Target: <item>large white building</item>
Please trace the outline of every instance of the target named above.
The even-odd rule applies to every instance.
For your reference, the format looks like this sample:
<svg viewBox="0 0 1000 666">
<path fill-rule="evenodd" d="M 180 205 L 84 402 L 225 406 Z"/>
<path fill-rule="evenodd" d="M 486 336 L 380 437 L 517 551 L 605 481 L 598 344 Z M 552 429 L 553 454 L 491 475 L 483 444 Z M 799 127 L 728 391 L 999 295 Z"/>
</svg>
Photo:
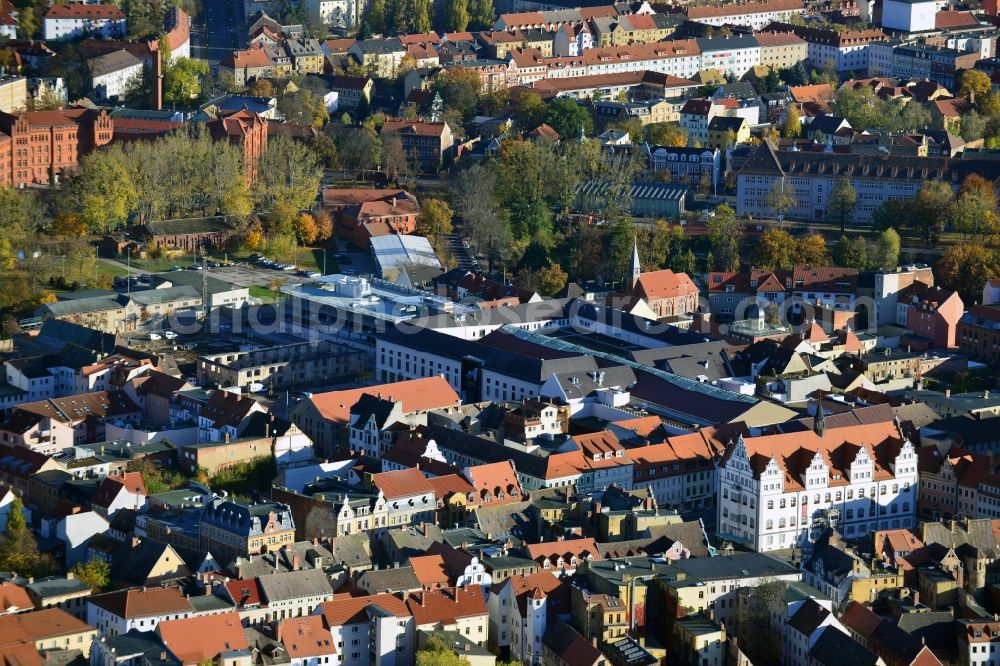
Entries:
<svg viewBox="0 0 1000 666">
<path fill-rule="evenodd" d="M 875 210 L 888 200 L 913 198 L 927 180 L 951 181 L 949 158 L 933 157 L 918 158 L 890 155 L 836 154 L 832 152 L 779 151 L 766 141 L 753 153 L 737 176 L 737 214 L 773 219 L 774 212 L 768 202 L 769 195 L 779 187 L 792 195 L 795 205 L 785 214 L 789 219 L 815 221 L 828 219 L 829 197 L 837 179 L 848 177 L 857 194 L 857 203 L 851 214 L 850 222 L 869 224 Z"/>
<path fill-rule="evenodd" d="M 132 81 L 138 77 L 141 78 L 144 66 L 142 61 L 125 50 L 122 49 L 87 60 L 87 64 L 91 77 L 91 95 L 94 101 L 101 102 L 117 102 L 122 99 Z"/>
<path fill-rule="evenodd" d="M 882 12 L 882 26 L 890 29 L 908 32 L 919 32 L 935 30 L 936 22 L 937 6 L 935 0 L 884 0 Z"/>
<path fill-rule="evenodd" d="M 718 472 L 718 520 L 720 535 L 761 551 L 806 546 L 825 526 L 836 527 L 846 538 L 861 537 L 875 530 L 910 528 L 915 525 L 918 481 L 916 449 L 901 433 L 889 407 L 881 406 L 824 418 L 801 420 L 774 435 L 739 437 L 728 446 Z"/>
<path fill-rule="evenodd" d="M 43 24 L 44 40 L 65 40 L 86 37 L 97 37 L 105 39 L 124 38 L 126 31 L 126 18 L 121 9 L 112 4 L 87 4 L 74 3 L 66 5 L 53 5 L 45 14 Z"/>
<path fill-rule="evenodd" d="M 772 22 L 786 22 L 794 15 L 802 15 L 805 11 L 803 0 L 762 0 L 746 2 L 708 4 L 688 7 L 687 14 L 689 20 L 714 26 L 733 25 L 746 26 L 758 31 Z"/>
</svg>

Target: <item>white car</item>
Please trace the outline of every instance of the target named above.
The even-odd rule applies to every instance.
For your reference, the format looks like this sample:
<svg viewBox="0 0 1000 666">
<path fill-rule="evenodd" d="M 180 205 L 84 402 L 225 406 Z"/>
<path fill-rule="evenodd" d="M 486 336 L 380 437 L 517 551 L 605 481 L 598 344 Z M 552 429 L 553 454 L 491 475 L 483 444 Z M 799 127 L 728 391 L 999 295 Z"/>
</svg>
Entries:
<svg viewBox="0 0 1000 666">
<path fill-rule="evenodd" d="M 178 336 L 178 334 L 171 330 L 165 330 L 164 332 L 163 330 L 163 335 L 166 339 L 171 340 L 175 340 Z"/>
<path fill-rule="evenodd" d="M 162 336 L 156 333 L 149 333 L 149 337 L 150 341 L 158 341 L 162 339 Z"/>
</svg>

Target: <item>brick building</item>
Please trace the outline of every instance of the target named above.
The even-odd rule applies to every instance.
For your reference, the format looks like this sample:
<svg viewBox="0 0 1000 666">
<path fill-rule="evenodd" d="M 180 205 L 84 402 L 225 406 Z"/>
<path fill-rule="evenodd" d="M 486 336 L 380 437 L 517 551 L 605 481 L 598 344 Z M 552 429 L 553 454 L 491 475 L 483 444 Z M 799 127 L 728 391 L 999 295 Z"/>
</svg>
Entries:
<svg viewBox="0 0 1000 666">
<path fill-rule="evenodd" d="M 247 177 L 250 182 L 256 181 L 258 163 L 266 151 L 268 135 L 266 119 L 256 112 L 243 109 L 238 111 L 222 114 L 208 123 L 209 130 L 213 139 L 217 141 L 226 139 L 242 147 L 247 173 Z"/>
<path fill-rule="evenodd" d="M 113 132 L 113 121 L 106 111 L 76 108 L 57 111 L 40 111 L 9 114 L 0 112 L 0 184 L 18 187 L 35 183 L 45 183 L 77 168 L 81 156 L 111 141 Z"/>
<path fill-rule="evenodd" d="M 348 239 L 361 248 L 368 248 L 370 237 L 394 234 L 408 234 L 413 233 L 421 209 L 416 197 L 404 190 L 384 190 L 359 188 L 351 189 L 338 189 L 328 188 L 323 191 L 323 206 L 335 217 L 335 233 L 340 237 Z"/>
<path fill-rule="evenodd" d="M 384 141 L 390 134 L 397 134 L 401 141 L 404 152 L 410 160 L 417 162 L 421 169 L 435 173 L 440 167 L 445 154 L 454 144 L 454 139 L 451 131 L 447 123 L 401 120 L 388 120 L 382 126 L 381 135 Z"/>
<path fill-rule="evenodd" d="M 993 362 L 1000 360 L 1000 306 L 973 306 L 959 321 L 957 326 L 956 341 L 960 351 L 975 360 Z"/>
</svg>

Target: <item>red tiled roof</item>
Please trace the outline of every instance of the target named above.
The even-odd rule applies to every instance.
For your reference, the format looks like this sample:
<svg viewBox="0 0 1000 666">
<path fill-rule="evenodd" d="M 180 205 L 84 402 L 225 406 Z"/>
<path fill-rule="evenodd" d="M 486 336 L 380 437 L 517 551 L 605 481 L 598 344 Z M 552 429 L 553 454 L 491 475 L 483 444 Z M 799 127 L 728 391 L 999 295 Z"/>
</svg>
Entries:
<svg viewBox="0 0 1000 666">
<path fill-rule="evenodd" d="M 409 565 L 413 568 L 416 578 L 425 589 L 431 589 L 449 586 L 449 578 L 442 555 L 426 555 L 424 556 L 414 556 L 409 558 Z"/>
<path fill-rule="evenodd" d="M 641 273 L 635 286 L 634 292 L 638 296 L 647 300 L 654 300 L 686 296 L 696 296 L 700 293 L 697 287 L 686 273 L 675 273 L 669 269 L 651 272 Z"/>
<path fill-rule="evenodd" d="M 417 626 L 438 624 L 447 625 L 455 624 L 457 619 L 487 615 L 488 611 L 484 597 L 478 585 L 464 588 L 453 588 L 412 593 L 405 602 L 413 617 Z"/>
<path fill-rule="evenodd" d="M 480 500 L 490 497 L 490 503 L 506 503 L 522 501 L 523 492 L 512 464 L 508 461 L 479 465 L 466 468 L 465 474 L 473 486 Z M 499 499 L 502 492 L 503 498 Z"/>
<path fill-rule="evenodd" d="M 53 5 L 46 13 L 44 17 L 46 20 L 53 19 L 103 19 L 114 20 L 125 19 L 123 12 L 117 6 L 109 4 L 84 4 L 74 3 L 65 5 Z"/>
<path fill-rule="evenodd" d="M 591 556 L 596 560 L 602 559 L 594 538 L 582 538 L 525 545 L 530 559 L 537 561 L 547 559 L 554 562 L 561 556 L 566 560 L 573 555 L 582 560 L 584 556 Z"/>
<path fill-rule="evenodd" d="M 381 129 L 382 134 L 397 132 L 417 135 L 422 136 L 441 137 L 445 131 L 446 123 L 442 122 L 433 122 L 402 120 L 386 120 Z"/>
<path fill-rule="evenodd" d="M 119 617 L 128 619 L 188 612 L 192 612 L 192 605 L 178 587 L 171 587 L 161 588 L 151 587 L 144 589 L 136 588 L 112 592 L 96 596 L 90 597 L 89 601 Z"/>
<path fill-rule="evenodd" d="M 355 597 L 347 594 L 333 595 L 331 600 L 323 603 L 320 607 L 322 616 L 329 627 L 338 627 L 351 624 L 369 623 L 369 619 L 366 610 L 369 606 L 375 606 L 397 617 L 407 617 L 411 614 L 404 601 L 394 595 L 384 594 Z"/>
<path fill-rule="evenodd" d="M 239 614 L 232 612 L 215 615 L 205 615 L 184 619 L 161 621 L 156 630 L 165 646 L 174 656 L 186 666 L 209 660 L 213 661 L 222 652 L 237 650 L 247 650 L 249 646 Z"/>
<path fill-rule="evenodd" d="M 380 473 L 372 475 L 372 484 L 379 489 L 387 500 L 405 498 L 427 493 L 433 494 L 434 488 L 418 469 L 407 469 Z M 433 509 L 433 503 L 428 507 Z"/>
<path fill-rule="evenodd" d="M 734 16 L 759 13 L 804 10 L 804 4 L 802 0 L 765 0 L 758 2 L 753 1 L 749 2 L 693 6 L 687 8 L 688 18 L 694 20 L 712 17 L 725 16 Z"/>
<path fill-rule="evenodd" d="M 293 659 L 305 659 L 337 654 L 331 633 L 322 615 L 311 615 L 305 617 L 284 619 L 278 623 L 276 636 L 277 640 L 284 644 L 289 657 Z"/>
<path fill-rule="evenodd" d="M 0 584 L 0 610 L 10 612 L 13 608 L 14 612 L 34 608 L 34 604 L 27 592 L 26 588 L 9 581 L 2 581 Z"/>
<path fill-rule="evenodd" d="M 457 405 L 461 402 L 459 397 L 451 387 L 447 380 L 440 376 L 411 380 L 362 388 L 316 394 L 310 400 L 323 418 L 338 424 L 349 422 L 351 408 L 360 400 L 361 396 L 367 394 L 402 403 L 402 408 L 405 413 L 421 412 L 433 409 Z"/>
</svg>

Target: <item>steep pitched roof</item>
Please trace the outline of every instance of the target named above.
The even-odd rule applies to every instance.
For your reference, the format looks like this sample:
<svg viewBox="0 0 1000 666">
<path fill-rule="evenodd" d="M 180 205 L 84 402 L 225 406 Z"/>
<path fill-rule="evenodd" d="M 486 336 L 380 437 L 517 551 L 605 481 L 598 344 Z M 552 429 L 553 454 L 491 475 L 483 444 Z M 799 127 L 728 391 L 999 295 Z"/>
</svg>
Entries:
<svg viewBox="0 0 1000 666">
<path fill-rule="evenodd" d="M 404 413 L 420 412 L 459 404 L 459 398 L 446 379 L 440 376 L 391 383 L 377 386 L 315 394 L 310 400 L 324 418 L 337 424 L 344 424 L 349 422 L 351 408 L 365 394 L 374 395 L 385 399 L 402 402 Z"/>
<path fill-rule="evenodd" d="M 158 624 L 156 630 L 167 649 L 184 665 L 197 664 L 206 660 L 213 660 L 221 653 L 231 651 L 248 649 L 249 645 L 239 616 L 235 611 L 216 615 L 203 615 L 186 619 L 162 621 Z"/>
<path fill-rule="evenodd" d="M 412 593 L 405 602 L 417 625 L 439 624 L 446 625 L 455 624 L 458 618 L 463 618 L 488 615 L 488 611 L 484 597 L 477 585 L 464 588 L 453 588 Z"/>
</svg>

